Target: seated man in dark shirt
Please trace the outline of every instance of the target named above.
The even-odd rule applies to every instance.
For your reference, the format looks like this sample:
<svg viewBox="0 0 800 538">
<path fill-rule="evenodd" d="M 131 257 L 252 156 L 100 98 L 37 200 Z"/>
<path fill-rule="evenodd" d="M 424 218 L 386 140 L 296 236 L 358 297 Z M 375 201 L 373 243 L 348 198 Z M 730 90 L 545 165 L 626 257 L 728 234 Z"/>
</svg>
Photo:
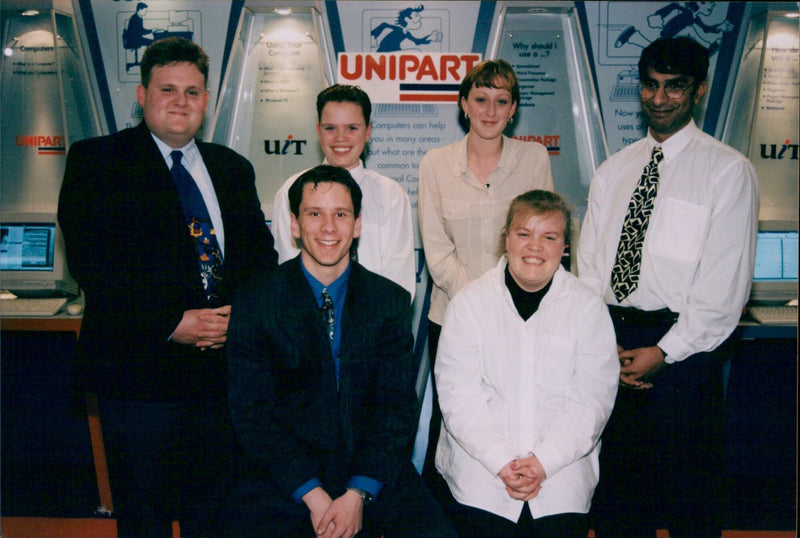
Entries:
<svg viewBox="0 0 800 538">
<path fill-rule="evenodd" d="M 351 537 L 363 530 L 359 536 L 379 536 L 391 531 L 393 536 L 445 537 L 454 535 L 444 515 L 410 462 L 416 423 L 415 363 L 412 350 L 410 294 L 398 285 L 365 269 L 350 258 L 360 231 L 361 190 L 347 170 L 323 164 L 301 175 L 289 190 L 292 235 L 301 243 L 301 254 L 281 265 L 277 270 L 254 280 L 235 298 L 228 341 L 230 399 L 235 427 L 246 453 L 249 469 L 231 504 L 230 522 L 236 535 Z"/>
</svg>

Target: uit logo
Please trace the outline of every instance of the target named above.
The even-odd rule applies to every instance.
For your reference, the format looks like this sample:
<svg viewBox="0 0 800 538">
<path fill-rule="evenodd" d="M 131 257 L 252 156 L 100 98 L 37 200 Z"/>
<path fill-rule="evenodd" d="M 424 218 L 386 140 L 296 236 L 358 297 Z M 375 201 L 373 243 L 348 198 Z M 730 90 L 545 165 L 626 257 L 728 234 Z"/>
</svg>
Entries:
<svg viewBox="0 0 800 538">
<path fill-rule="evenodd" d="M 798 160 L 798 143 L 792 144 L 790 140 L 786 139 L 782 145 L 778 144 L 760 144 L 760 155 L 762 159 L 774 159 L 781 160 L 787 158 L 791 160 Z"/>
<path fill-rule="evenodd" d="M 289 134 L 285 140 L 273 139 L 275 140 L 264 140 L 264 149 L 266 154 L 271 155 L 286 155 L 290 154 L 295 155 L 303 155 L 303 146 L 308 144 L 307 140 L 297 140 L 293 139 L 293 135 Z"/>
<path fill-rule="evenodd" d="M 23 147 L 36 147 L 39 155 L 66 155 L 65 138 L 61 136 L 30 135 L 15 135 L 15 145 Z"/>
</svg>

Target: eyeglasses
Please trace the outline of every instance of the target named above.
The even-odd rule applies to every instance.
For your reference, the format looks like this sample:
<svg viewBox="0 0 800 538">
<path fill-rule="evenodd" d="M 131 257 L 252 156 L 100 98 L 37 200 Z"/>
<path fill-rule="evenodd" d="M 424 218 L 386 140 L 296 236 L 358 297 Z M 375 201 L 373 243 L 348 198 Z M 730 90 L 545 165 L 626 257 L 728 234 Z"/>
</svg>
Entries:
<svg viewBox="0 0 800 538">
<path fill-rule="evenodd" d="M 640 82 L 639 89 L 641 96 L 645 98 L 652 98 L 657 92 L 659 87 L 663 87 L 665 94 L 671 99 L 680 99 L 688 89 L 694 85 L 694 82 L 680 79 L 674 79 L 664 82 L 663 86 L 657 81 L 651 79 L 644 82 Z"/>
</svg>

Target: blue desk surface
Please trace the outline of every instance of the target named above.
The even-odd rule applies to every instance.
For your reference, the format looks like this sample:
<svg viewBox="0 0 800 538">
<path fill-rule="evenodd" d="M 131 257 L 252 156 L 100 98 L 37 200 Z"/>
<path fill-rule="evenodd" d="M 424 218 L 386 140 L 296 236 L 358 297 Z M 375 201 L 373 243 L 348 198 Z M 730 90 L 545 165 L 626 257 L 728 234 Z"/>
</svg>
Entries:
<svg viewBox="0 0 800 538">
<path fill-rule="evenodd" d="M 738 327 L 739 337 L 744 340 L 767 339 L 797 339 L 797 325 L 763 325 L 753 320 L 748 317 L 741 320 Z"/>
</svg>

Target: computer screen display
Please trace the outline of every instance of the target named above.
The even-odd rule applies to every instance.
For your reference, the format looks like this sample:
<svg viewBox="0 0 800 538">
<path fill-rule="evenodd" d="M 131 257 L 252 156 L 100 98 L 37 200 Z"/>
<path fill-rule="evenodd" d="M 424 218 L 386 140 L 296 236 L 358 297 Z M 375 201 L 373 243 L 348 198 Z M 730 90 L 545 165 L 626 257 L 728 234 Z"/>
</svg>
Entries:
<svg viewBox="0 0 800 538">
<path fill-rule="evenodd" d="M 55 214 L 43 212 L 26 212 L 4 211 L 0 215 L 0 288 L 22 296 L 47 296 L 76 295 L 79 291 L 77 284 L 70 276 L 67 267 L 63 237 Z"/>
<path fill-rule="evenodd" d="M 757 302 L 786 302 L 797 298 L 798 270 L 798 231 L 758 231 L 751 300 Z"/>
<path fill-rule="evenodd" d="M 55 223 L 13 223 L 0 225 L 1 242 L 0 247 L 0 270 L 7 271 L 53 271 L 54 267 L 55 239 Z"/>
<path fill-rule="evenodd" d="M 758 233 L 756 256 L 754 271 L 754 280 L 761 281 L 769 280 L 788 281 L 798 281 L 798 232 L 762 231 Z"/>
</svg>

